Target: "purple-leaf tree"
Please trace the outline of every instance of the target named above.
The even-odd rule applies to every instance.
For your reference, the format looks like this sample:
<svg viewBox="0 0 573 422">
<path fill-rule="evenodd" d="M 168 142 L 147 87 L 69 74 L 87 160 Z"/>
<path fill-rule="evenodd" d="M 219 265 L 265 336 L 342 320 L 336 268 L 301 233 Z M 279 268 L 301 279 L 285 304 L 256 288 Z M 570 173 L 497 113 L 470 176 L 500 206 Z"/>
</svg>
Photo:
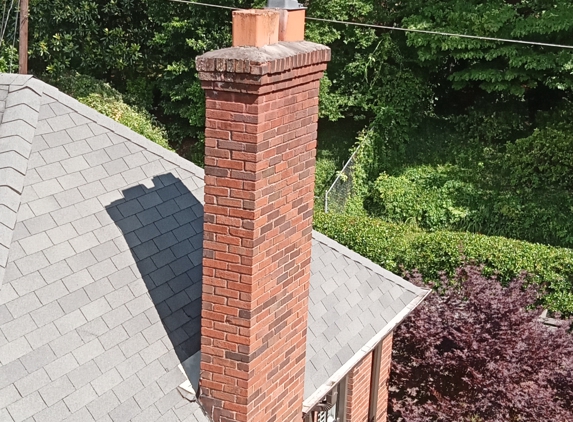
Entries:
<svg viewBox="0 0 573 422">
<path fill-rule="evenodd" d="M 496 279 L 484 277 L 479 267 L 467 266 L 459 269 L 451 280 L 443 280 L 438 293 L 432 293 L 426 300 L 397 330 L 395 337 L 391 380 L 390 421 L 424 422 L 428 421 L 477 422 L 508 421 L 573 421 L 573 335 L 568 331 L 570 324 L 564 324 L 559 328 L 550 328 L 538 321 L 541 310 L 532 306 L 537 298 L 537 291 L 532 287 L 525 288 L 525 278 L 515 280 L 504 288 Z"/>
</svg>

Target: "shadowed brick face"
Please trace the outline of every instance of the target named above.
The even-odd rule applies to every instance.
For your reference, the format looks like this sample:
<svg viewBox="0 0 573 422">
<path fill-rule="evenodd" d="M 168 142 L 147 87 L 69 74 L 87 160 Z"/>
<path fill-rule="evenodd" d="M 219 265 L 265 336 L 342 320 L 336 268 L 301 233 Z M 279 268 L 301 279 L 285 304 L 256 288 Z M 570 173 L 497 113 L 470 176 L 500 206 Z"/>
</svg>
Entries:
<svg viewBox="0 0 573 422">
<path fill-rule="evenodd" d="M 232 48 L 206 54 L 197 59 L 197 65 L 206 95 L 206 134 L 204 232 L 201 390 L 201 401 L 215 422 L 246 421 L 282 422 L 300 420 L 302 407 L 309 288 L 316 136 L 317 129 L 319 82 L 331 53 L 326 47 L 301 41 L 260 48 Z"/>
</svg>

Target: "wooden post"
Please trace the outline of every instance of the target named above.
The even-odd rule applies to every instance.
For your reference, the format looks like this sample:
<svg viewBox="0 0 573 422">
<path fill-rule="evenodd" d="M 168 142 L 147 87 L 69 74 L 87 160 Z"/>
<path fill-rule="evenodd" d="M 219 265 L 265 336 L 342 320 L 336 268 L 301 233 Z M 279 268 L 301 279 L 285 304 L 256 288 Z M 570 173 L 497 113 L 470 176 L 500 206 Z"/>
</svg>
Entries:
<svg viewBox="0 0 573 422">
<path fill-rule="evenodd" d="M 19 42 L 19 74 L 28 74 L 28 28 L 29 0 L 20 0 L 20 19 Z"/>
</svg>

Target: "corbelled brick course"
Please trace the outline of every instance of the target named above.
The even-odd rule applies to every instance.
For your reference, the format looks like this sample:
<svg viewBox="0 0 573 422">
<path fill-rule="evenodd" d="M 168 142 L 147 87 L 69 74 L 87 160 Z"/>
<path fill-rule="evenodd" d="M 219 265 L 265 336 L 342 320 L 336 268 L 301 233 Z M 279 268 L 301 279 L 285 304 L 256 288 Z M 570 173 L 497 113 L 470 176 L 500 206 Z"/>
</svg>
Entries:
<svg viewBox="0 0 573 422">
<path fill-rule="evenodd" d="M 324 46 L 304 42 L 282 44 L 261 48 L 235 48 L 209 53 L 196 60 L 206 95 L 206 133 L 203 284 L 201 401 L 216 422 L 245 421 L 294 421 L 300 418 L 302 408 L 310 268 L 315 157 L 319 85 L 330 51 Z"/>
</svg>

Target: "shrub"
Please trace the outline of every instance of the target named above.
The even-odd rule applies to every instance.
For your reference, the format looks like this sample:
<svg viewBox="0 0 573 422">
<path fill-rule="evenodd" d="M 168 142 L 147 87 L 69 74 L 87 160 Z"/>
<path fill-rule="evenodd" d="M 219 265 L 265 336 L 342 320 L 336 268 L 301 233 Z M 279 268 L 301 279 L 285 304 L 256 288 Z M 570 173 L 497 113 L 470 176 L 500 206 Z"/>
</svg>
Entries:
<svg viewBox="0 0 573 422">
<path fill-rule="evenodd" d="M 443 273 L 451 277 L 457 268 L 466 260 L 483 266 L 483 273 L 488 276 L 495 274 L 502 283 L 507 283 L 524 271 L 528 273 L 528 279 L 544 288 L 544 304 L 550 309 L 567 313 L 573 313 L 573 251 L 565 248 L 559 248 L 498 237 L 462 232 L 441 231 L 425 232 L 414 226 L 403 224 L 390 224 L 374 218 L 341 214 L 325 214 L 317 210 L 315 214 L 315 228 L 319 231 L 393 272 L 400 273 L 406 270 L 417 269 L 427 281 L 439 281 Z"/>
<path fill-rule="evenodd" d="M 449 177 L 447 173 L 450 169 L 442 167 L 435 168 L 428 166 L 407 168 L 400 176 L 391 176 L 385 173 L 381 174 L 374 184 L 374 194 L 372 211 L 390 222 L 412 222 L 426 229 L 433 230 L 453 227 L 461 223 L 471 212 L 467 206 L 460 206 L 455 199 L 465 193 L 469 196 L 472 190 L 472 185 Z"/>
<path fill-rule="evenodd" d="M 147 112 L 143 109 L 126 104 L 123 99 L 122 95 L 108 84 L 84 75 L 77 74 L 73 75 L 69 75 L 50 81 L 61 90 L 86 105 L 122 124 L 150 140 L 167 149 L 172 150 L 169 145 L 167 140 L 165 131 L 157 121 Z"/>
<path fill-rule="evenodd" d="M 573 193 L 573 137 L 571 125 L 558 125 L 560 126 L 538 129 L 530 136 L 508 144 L 505 165 L 513 186 L 532 189 L 541 189 L 554 188 L 563 189 Z"/>
<path fill-rule="evenodd" d="M 538 293 L 531 285 L 526 290 L 523 276 L 518 278 L 504 287 L 494 279 L 485 277 L 479 267 L 466 266 L 458 269 L 451 280 L 442 280 L 440 294 L 432 293 L 395 332 L 390 385 L 391 393 L 389 421 L 425 422 L 430 420 L 444 422 L 453 421 L 573 421 L 573 338 L 565 325 L 553 331 L 538 321 L 539 309 L 530 309 Z"/>
</svg>

